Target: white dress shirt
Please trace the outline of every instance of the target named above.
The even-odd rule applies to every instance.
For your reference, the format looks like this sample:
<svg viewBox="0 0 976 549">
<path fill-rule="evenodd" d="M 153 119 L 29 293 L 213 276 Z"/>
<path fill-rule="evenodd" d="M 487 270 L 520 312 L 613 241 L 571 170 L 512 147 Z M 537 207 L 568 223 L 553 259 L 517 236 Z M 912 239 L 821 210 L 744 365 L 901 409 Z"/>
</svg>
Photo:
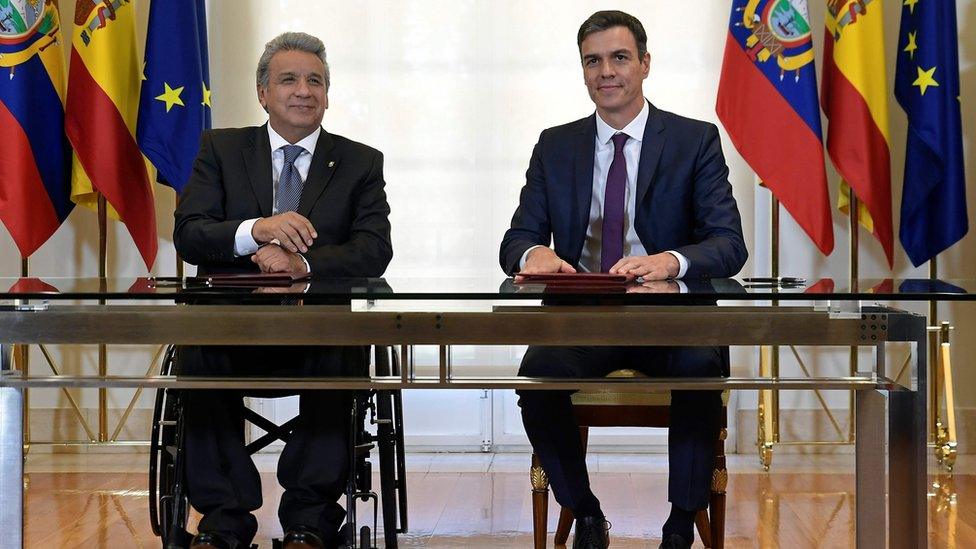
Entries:
<svg viewBox="0 0 976 549">
<path fill-rule="evenodd" d="M 278 213 L 275 199 L 279 178 L 284 165 L 284 152 L 283 147 L 290 144 L 274 130 L 269 122 L 267 126 L 269 136 L 272 159 L 272 201 L 273 207 L 272 216 Z M 240 224 L 235 234 L 235 256 L 241 256 L 250 255 L 256 252 L 260 246 L 255 240 L 251 232 L 254 224 L 259 218 L 253 218 L 245 221 Z M 321 126 L 313 132 L 295 144 L 304 149 L 294 161 L 294 165 L 304 182 L 307 178 L 313 153 L 321 132 Z M 310 267 L 307 260 L 299 254 L 305 263 L 307 271 L 310 272 Z"/>
<path fill-rule="evenodd" d="M 644 131 L 649 114 L 649 104 L 645 101 L 642 109 L 632 121 L 620 131 L 611 127 L 596 113 L 596 126 L 594 168 L 589 220 L 580 262 L 576 267 L 580 272 L 601 272 L 601 260 L 603 212 L 606 186 L 609 170 L 615 153 L 612 137 L 618 133 L 623 133 L 629 136 L 624 146 L 624 154 L 627 176 L 625 194 L 624 234 L 623 257 L 646 256 L 647 252 L 637 234 L 634 225 L 636 206 L 636 184 Z M 675 251 L 667 250 L 679 261 L 679 270 L 676 278 L 682 278 L 688 270 L 689 262 L 686 257 Z M 520 262 L 520 269 L 524 267 L 525 261 L 529 252 L 538 246 L 534 246 L 525 252 Z"/>
</svg>

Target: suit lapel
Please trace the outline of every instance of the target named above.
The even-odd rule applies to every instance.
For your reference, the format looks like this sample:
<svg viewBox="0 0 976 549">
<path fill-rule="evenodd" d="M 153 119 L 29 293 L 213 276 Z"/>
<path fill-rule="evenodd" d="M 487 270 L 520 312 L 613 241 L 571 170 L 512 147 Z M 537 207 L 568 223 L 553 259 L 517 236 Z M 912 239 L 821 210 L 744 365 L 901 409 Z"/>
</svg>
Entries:
<svg viewBox="0 0 976 549">
<path fill-rule="evenodd" d="M 659 110 L 649 103 L 649 113 L 643 137 L 637 177 L 637 187 L 636 204 L 638 209 L 651 187 L 654 175 L 664 148 L 666 140 L 665 128 Z"/>
<path fill-rule="evenodd" d="M 248 178 L 258 202 L 261 214 L 264 218 L 272 215 L 273 205 L 273 181 L 271 155 L 267 124 L 257 127 L 253 142 L 253 146 L 242 150 L 243 159 Z"/>
<path fill-rule="evenodd" d="M 589 222 L 590 211 L 593 188 L 593 178 L 596 130 L 595 114 L 584 120 L 578 135 L 574 157 L 574 174 L 575 210 L 576 221 L 573 234 L 576 263 L 581 255 Z"/>
<path fill-rule="evenodd" d="M 335 140 L 323 129 L 318 139 L 312 158 L 308 175 L 304 184 L 297 212 L 304 217 L 308 217 L 313 206 L 328 184 L 336 170 L 341 157 L 335 147 Z"/>
</svg>

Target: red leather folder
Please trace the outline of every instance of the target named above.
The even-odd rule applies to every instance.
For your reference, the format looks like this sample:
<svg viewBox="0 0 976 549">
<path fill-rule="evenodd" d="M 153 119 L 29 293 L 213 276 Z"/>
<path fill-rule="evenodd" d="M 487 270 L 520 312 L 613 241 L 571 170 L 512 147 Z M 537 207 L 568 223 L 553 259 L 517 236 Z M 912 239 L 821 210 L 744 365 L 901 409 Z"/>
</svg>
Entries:
<svg viewBox="0 0 976 549">
<path fill-rule="evenodd" d="M 523 283 L 545 284 L 548 286 L 579 286 L 583 287 L 606 286 L 622 286 L 635 280 L 637 278 L 632 275 L 623 275 L 604 273 L 548 273 L 544 274 L 519 274 Z"/>
<path fill-rule="evenodd" d="M 283 273 L 276 274 L 258 273 L 244 273 L 240 274 L 215 274 L 202 277 L 198 277 L 203 283 L 213 287 L 287 287 L 297 282 L 310 279 L 308 275 L 294 276 Z"/>
</svg>

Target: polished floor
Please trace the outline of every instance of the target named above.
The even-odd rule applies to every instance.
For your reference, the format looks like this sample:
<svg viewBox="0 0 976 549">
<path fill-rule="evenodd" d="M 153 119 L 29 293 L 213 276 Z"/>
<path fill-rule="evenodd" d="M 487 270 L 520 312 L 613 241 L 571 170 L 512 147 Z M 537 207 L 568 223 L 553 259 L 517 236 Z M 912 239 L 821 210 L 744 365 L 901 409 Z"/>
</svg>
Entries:
<svg viewBox="0 0 976 549">
<path fill-rule="evenodd" d="M 29 458 L 25 510 L 25 542 L 29 548 L 144 548 L 160 547 L 149 526 L 145 456 L 101 454 L 63 455 L 32 453 Z M 455 548 L 531 547 L 531 505 L 525 454 L 408 454 L 409 533 L 400 535 L 400 547 Z M 728 548 L 776 548 L 853 547 L 853 456 L 801 456 L 777 455 L 771 473 L 762 474 L 753 456 L 730 456 L 729 507 L 726 536 Z M 590 455 L 591 481 L 612 524 L 612 548 L 658 547 L 661 526 L 666 516 L 666 457 L 628 454 Z M 929 502 L 929 547 L 976 548 L 976 460 L 962 455 L 953 477 L 934 475 Z M 274 515 L 280 493 L 274 479 L 274 455 L 257 456 L 264 479 L 265 504 L 258 514 L 260 529 L 256 542 L 263 548 L 270 547 L 270 539 L 282 533 Z M 554 506 L 550 516 L 550 533 L 555 527 L 556 513 Z"/>
</svg>

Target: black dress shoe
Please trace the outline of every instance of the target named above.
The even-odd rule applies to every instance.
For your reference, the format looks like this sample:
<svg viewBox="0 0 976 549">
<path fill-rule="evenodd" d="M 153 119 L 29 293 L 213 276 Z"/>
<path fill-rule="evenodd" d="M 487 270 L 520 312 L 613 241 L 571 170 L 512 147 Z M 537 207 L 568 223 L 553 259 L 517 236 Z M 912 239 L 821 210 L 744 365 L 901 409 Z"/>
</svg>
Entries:
<svg viewBox="0 0 976 549">
<path fill-rule="evenodd" d="M 681 536 L 677 534 L 671 534 L 663 539 L 658 549 L 689 549 L 692 547 L 691 543 Z"/>
<path fill-rule="evenodd" d="M 326 545 L 321 534 L 314 529 L 303 526 L 295 526 L 288 529 L 283 539 L 283 549 L 326 549 Z"/>
<path fill-rule="evenodd" d="M 194 536 L 190 545 L 190 549 L 231 549 L 231 544 L 222 537 L 217 534 L 208 532 L 201 532 Z"/>
<path fill-rule="evenodd" d="M 609 545 L 609 524 L 604 517 L 587 516 L 575 519 L 576 524 L 573 545 L 573 549 L 607 549 Z"/>
</svg>

